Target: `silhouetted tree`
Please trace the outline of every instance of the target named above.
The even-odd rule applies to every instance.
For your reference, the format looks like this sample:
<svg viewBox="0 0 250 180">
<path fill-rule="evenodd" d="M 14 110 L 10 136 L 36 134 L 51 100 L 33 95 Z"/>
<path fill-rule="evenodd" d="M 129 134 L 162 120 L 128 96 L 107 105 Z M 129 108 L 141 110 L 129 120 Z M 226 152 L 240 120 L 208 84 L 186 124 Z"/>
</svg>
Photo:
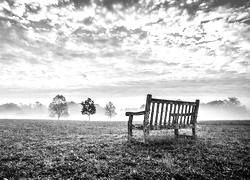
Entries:
<svg viewBox="0 0 250 180">
<path fill-rule="evenodd" d="M 69 116 L 68 111 L 68 106 L 66 100 L 66 98 L 62 95 L 58 95 L 54 97 L 52 102 L 51 102 L 49 106 L 50 116 L 52 117 L 57 116 L 58 120 L 59 120 L 60 117 L 65 117 Z"/>
<path fill-rule="evenodd" d="M 84 100 L 86 101 L 81 103 L 82 107 L 83 106 L 82 108 L 82 112 L 81 110 L 82 115 L 88 115 L 89 119 L 90 122 L 90 115 L 92 115 L 96 113 L 96 108 L 94 102 L 94 101 L 89 98 L 86 100 Z"/>
<path fill-rule="evenodd" d="M 110 119 L 114 116 L 118 114 L 115 112 L 115 108 L 116 109 L 112 102 L 108 102 L 110 103 L 106 104 L 105 109 L 105 114 L 110 117 Z"/>
</svg>

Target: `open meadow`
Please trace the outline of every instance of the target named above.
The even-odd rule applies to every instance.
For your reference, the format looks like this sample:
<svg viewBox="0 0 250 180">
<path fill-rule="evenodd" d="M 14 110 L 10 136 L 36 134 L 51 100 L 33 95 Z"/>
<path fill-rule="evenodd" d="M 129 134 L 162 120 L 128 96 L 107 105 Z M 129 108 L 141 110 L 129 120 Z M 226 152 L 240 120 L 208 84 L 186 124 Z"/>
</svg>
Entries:
<svg viewBox="0 0 250 180">
<path fill-rule="evenodd" d="M 47 120 L 0 120 L 0 179 L 100 179 L 210 179 L 250 179 L 250 121 L 213 121 L 199 122 L 197 131 L 198 139 L 194 140 L 180 138 L 176 140 L 173 135 L 173 130 L 165 130 L 152 133 L 150 142 L 147 146 L 142 143 L 143 138 L 142 131 L 134 131 L 135 139 L 130 143 L 127 142 L 127 122 L 112 122 L 65 121 Z M 182 131 L 179 133 L 190 133 L 191 129 Z"/>
</svg>

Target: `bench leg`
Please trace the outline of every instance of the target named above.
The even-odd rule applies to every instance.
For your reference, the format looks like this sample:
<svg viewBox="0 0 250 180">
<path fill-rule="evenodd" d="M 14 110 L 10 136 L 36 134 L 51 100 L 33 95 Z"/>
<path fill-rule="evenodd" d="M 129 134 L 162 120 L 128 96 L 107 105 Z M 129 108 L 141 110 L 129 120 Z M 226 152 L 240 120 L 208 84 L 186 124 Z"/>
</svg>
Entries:
<svg viewBox="0 0 250 180">
<path fill-rule="evenodd" d="M 145 126 L 143 130 L 144 136 L 144 144 L 148 144 L 149 130 L 150 129 L 146 126 L 146 128 Z"/>
<path fill-rule="evenodd" d="M 144 140 L 144 144 L 148 144 L 149 130 L 150 130 L 149 127 L 149 112 L 146 112 L 145 117 L 144 115 L 143 128 Z"/>
<path fill-rule="evenodd" d="M 128 140 L 129 142 L 132 138 L 132 134 L 133 136 L 132 131 L 132 124 L 133 116 L 131 115 L 129 116 L 128 127 Z"/>
<path fill-rule="evenodd" d="M 194 139 L 198 138 L 196 136 L 196 128 L 194 126 L 192 129 L 192 138 Z"/>
<path fill-rule="evenodd" d="M 179 134 L 178 130 L 180 129 L 174 129 L 175 137 L 178 138 Z"/>
</svg>

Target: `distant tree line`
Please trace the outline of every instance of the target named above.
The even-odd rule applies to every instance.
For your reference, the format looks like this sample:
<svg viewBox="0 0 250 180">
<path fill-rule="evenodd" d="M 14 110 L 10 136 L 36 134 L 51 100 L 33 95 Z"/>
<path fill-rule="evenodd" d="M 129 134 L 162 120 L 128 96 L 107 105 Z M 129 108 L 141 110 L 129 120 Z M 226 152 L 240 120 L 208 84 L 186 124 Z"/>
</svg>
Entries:
<svg viewBox="0 0 250 180">
<path fill-rule="evenodd" d="M 226 119 L 230 120 L 235 119 L 246 119 L 250 118 L 250 113 L 248 109 L 247 109 L 245 105 L 242 105 L 238 98 L 234 97 L 228 97 L 228 99 L 220 100 L 214 100 L 207 103 L 201 103 L 200 106 L 199 115 L 198 116 L 202 119 L 209 120 L 213 119 L 214 120 L 222 119 L 222 120 Z"/>
<path fill-rule="evenodd" d="M 28 114 L 31 115 L 41 115 L 46 113 L 47 111 L 47 110 L 46 106 L 37 101 L 33 104 L 26 105 L 24 104 L 20 104 L 18 105 L 14 103 L 8 103 L 0 105 L 0 115 L 3 114 L 8 116 L 9 115 L 24 116 Z"/>
<path fill-rule="evenodd" d="M 103 115 L 107 115 L 110 119 L 116 115 L 115 109 L 116 109 L 114 105 L 110 102 L 103 108 L 97 104 L 95 104 L 93 100 L 91 98 L 87 98 L 87 100 L 83 101 L 80 103 L 76 103 L 73 101 L 67 102 L 65 97 L 62 95 L 56 95 L 52 100 L 48 107 L 37 101 L 35 104 L 31 104 L 27 105 L 23 104 L 8 103 L 0 105 L 0 118 L 5 117 L 11 116 L 24 117 L 24 118 L 29 115 L 33 115 L 38 117 L 46 117 L 44 116 L 56 117 L 58 120 L 63 117 L 68 117 L 71 113 L 73 114 L 77 114 L 88 115 L 88 119 L 90 120 L 90 116 L 94 114 L 96 114 L 97 111 Z"/>
<path fill-rule="evenodd" d="M 69 116 L 68 109 L 68 105 L 77 107 L 77 104 L 72 101 L 69 103 L 68 104 L 65 97 L 61 95 L 57 95 L 57 96 L 52 99 L 54 100 L 50 103 L 49 108 L 51 118 L 52 117 L 57 116 L 58 120 L 61 117 L 65 117 Z M 90 98 L 87 98 L 87 100 L 81 102 L 80 105 L 82 105 L 82 107 L 81 111 L 82 115 L 88 115 L 89 122 L 90 120 L 90 116 L 96 113 L 96 106 L 94 102 L 95 101 Z M 110 118 L 110 119 L 116 115 L 115 109 L 116 109 L 113 103 L 109 102 L 105 107 L 105 115 L 109 116 Z"/>
<path fill-rule="evenodd" d="M 242 105 L 238 98 L 234 97 L 228 97 L 228 99 L 222 100 L 216 100 L 206 103 L 200 104 L 203 106 L 211 107 L 212 108 L 218 108 L 231 109 L 235 111 L 237 110 L 238 111 L 247 112 L 247 109 L 245 105 Z"/>
<path fill-rule="evenodd" d="M 235 108 L 245 110 L 243 111 L 247 110 L 245 105 L 242 105 L 238 98 L 234 97 L 228 97 L 228 99 L 222 100 L 214 100 L 207 103 L 201 103 L 202 106 L 218 107 L 222 107 Z M 124 110 L 138 110 L 138 109 L 138 108 L 127 108 Z M 145 108 L 145 104 L 144 104 L 139 108 L 141 110 L 144 110 Z M 178 100 L 182 101 L 179 99 L 178 99 Z"/>
<path fill-rule="evenodd" d="M 27 117 L 25 116 L 32 115 L 41 118 L 49 116 L 59 118 L 77 115 L 87 115 L 89 121 L 90 117 L 98 112 L 99 115 L 107 115 L 110 119 L 117 115 L 116 108 L 112 102 L 108 102 L 104 108 L 95 103 L 90 97 L 80 103 L 77 103 L 73 101 L 67 102 L 65 97 L 62 95 L 56 95 L 53 99 L 49 106 L 47 107 L 38 101 L 33 104 L 26 105 L 22 104 L 8 103 L 0 105 L 0 118 L 11 116 L 18 116 L 16 117 L 22 116 Z M 248 110 L 247 110 L 246 106 L 242 105 L 239 99 L 235 97 L 228 97 L 228 99 L 222 100 L 214 100 L 207 103 L 200 103 L 200 111 L 206 110 L 206 112 L 211 112 L 214 116 L 219 117 L 218 115 L 226 114 L 230 115 L 242 115 L 242 117 L 247 117 L 250 115 Z M 129 108 L 121 109 L 121 111 L 136 111 L 145 109 L 145 103 L 138 108 Z M 203 113 L 199 113 L 200 115 Z"/>
</svg>

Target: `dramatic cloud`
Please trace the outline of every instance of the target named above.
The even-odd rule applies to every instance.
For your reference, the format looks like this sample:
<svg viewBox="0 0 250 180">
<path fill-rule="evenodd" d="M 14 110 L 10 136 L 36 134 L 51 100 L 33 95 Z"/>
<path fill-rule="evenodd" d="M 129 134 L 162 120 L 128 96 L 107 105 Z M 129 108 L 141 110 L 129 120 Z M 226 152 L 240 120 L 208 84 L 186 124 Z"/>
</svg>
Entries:
<svg viewBox="0 0 250 180">
<path fill-rule="evenodd" d="M 63 93 L 73 98 L 84 98 L 88 96 L 93 98 L 126 97 L 144 96 L 148 93 L 152 93 L 157 96 L 186 97 L 198 98 L 207 97 L 219 97 L 236 96 L 248 100 L 250 89 L 250 68 L 249 64 L 250 52 L 250 4 L 248 0 L 229 1 L 183 0 L 179 1 L 169 0 L 55 0 L 40 1 L 30 0 L 8 1 L 0 0 L 0 87 L 0 98 L 26 98 L 40 96 L 52 98 L 57 93 Z"/>
</svg>

